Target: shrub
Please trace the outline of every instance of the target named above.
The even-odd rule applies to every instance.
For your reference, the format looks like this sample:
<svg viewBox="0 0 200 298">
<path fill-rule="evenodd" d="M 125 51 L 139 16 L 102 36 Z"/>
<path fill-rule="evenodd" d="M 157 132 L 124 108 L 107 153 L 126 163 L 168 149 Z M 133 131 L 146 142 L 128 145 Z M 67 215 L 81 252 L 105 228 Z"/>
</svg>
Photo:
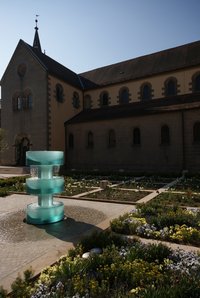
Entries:
<svg viewBox="0 0 200 298">
<path fill-rule="evenodd" d="M 182 209 L 178 209 L 177 211 L 169 210 L 168 212 L 160 214 L 149 219 L 148 221 L 150 224 L 154 224 L 158 229 L 161 229 L 167 226 L 181 225 L 185 224 L 185 225 L 189 226 L 194 227 L 198 225 L 198 218 L 192 214 Z"/>
<path fill-rule="evenodd" d="M 173 274 L 169 280 L 165 280 L 165 283 L 163 283 L 158 287 L 153 286 L 149 285 L 148 286 L 145 290 L 140 292 L 140 296 L 137 297 L 146 298 L 178 298 L 176 297 L 185 298 L 196 298 L 200 297 L 200 283 L 198 278 L 186 275 L 179 275 Z"/>
<path fill-rule="evenodd" d="M 126 244 L 126 241 L 121 238 L 120 236 L 116 235 L 115 235 L 109 231 L 103 231 L 101 232 L 95 231 L 90 235 L 85 237 L 80 241 L 80 245 L 82 246 L 84 252 L 89 250 L 95 247 L 98 247 L 102 249 L 107 247 L 108 246 L 112 246 L 112 245 L 120 247 L 121 246 Z"/>
<path fill-rule="evenodd" d="M 171 253 L 171 249 L 166 246 L 162 244 L 155 244 L 143 245 L 139 243 L 132 247 L 131 247 L 127 255 L 128 260 L 140 259 L 144 260 L 148 262 L 154 262 L 161 263 L 165 260 L 164 259 L 168 258 Z"/>
<path fill-rule="evenodd" d="M 8 293 L 7 292 L 1 285 L 0 287 L 0 298 L 6 298 Z"/>
</svg>

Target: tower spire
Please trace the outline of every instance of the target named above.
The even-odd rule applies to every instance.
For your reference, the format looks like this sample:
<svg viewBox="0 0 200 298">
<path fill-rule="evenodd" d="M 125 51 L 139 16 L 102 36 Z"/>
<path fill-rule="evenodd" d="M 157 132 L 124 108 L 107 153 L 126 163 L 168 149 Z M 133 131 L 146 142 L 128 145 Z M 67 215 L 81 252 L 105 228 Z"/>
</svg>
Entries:
<svg viewBox="0 0 200 298">
<path fill-rule="evenodd" d="M 38 19 L 39 15 L 36 15 L 36 17 L 35 21 L 36 25 L 34 29 L 35 29 L 35 34 L 33 42 L 33 48 L 37 49 L 38 51 L 42 52 L 40 42 L 38 31 L 37 22 L 38 22 L 37 17 Z"/>
</svg>

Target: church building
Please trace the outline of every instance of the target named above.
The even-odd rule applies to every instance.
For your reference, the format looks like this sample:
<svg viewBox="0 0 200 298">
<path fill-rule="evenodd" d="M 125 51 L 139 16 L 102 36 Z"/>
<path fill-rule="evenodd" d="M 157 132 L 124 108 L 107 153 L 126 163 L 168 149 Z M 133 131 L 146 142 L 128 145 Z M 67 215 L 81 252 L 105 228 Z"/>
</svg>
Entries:
<svg viewBox="0 0 200 298">
<path fill-rule="evenodd" d="M 199 173 L 200 167 L 200 41 L 194 42 L 107 66 L 77 74 L 42 52 L 36 19 L 35 35 L 32 46 L 20 40 L 1 79 L 2 103 L 1 127 L 5 130 L 9 149 L 1 154 L 1 163 L 8 165 L 25 165 L 25 155 L 27 150 L 61 150 L 65 152 L 65 167 L 72 170 L 91 171 L 127 171 L 135 173 L 181 173 L 184 169 L 191 173 Z"/>
</svg>

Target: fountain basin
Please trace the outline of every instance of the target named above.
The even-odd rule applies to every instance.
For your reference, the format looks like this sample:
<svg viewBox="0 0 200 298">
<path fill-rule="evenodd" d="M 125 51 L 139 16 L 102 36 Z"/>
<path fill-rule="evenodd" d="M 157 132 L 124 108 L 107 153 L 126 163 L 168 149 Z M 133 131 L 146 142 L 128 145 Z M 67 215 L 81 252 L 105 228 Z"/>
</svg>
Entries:
<svg viewBox="0 0 200 298">
<path fill-rule="evenodd" d="M 41 206 L 37 203 L 33 203 L 28 205 L 27 207 L 26 218 L 27 223 L 36 224 L 45 224 L 54 223 L 63 220 L 64 216 L 64 206 L 62 202 L 52 202 L 54 203 L 50 206 L 45 207 Z"/>
<path fill-rule="evenodd" d="M 30 151 L 26 152 L 26 164 L 29 165 L 62 165 L 63 163 L 63 152 L 61 151 Z"/>
</svg>

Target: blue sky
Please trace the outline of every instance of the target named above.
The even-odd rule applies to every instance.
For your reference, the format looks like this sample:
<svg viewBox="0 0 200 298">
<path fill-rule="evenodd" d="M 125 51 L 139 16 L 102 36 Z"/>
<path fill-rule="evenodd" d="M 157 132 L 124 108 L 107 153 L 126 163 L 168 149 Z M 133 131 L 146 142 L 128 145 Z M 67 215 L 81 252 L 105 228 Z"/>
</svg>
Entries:
<svg viewBox="0 0 200 298">
<path fill-rule="evenodd" d="M 144 55 L 198 40 L 200 39 L 200 0 L 55 0 L 0 0 L 0 20 L 1 24 L 0 29 L 1 42 L 0 55 L 0 78 L 1 78 L 20 39 L 32 45 L 34 36 L 35 19 L 35 15 L 39 14 L 38 21 L 39 33 L 42 49 L 49 56 L 72 70 L 78 73 Z"/>
</svg>

